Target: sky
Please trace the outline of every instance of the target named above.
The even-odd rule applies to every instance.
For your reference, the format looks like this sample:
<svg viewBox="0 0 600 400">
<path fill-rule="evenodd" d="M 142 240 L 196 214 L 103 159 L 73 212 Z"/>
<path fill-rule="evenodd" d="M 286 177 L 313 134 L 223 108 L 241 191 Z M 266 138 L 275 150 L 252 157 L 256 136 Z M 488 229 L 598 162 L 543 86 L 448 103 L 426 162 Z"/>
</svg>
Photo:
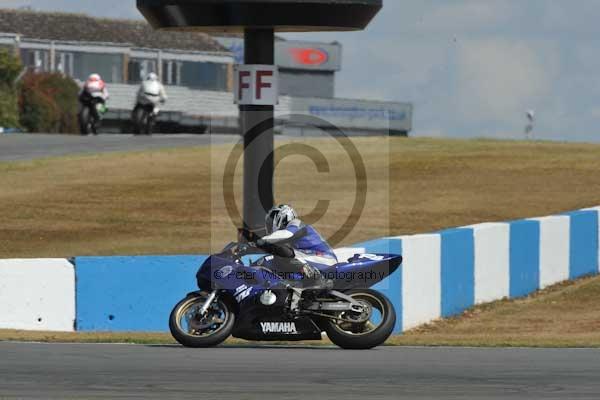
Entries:
<svg viewBox="0 0 600 400">
<path fill-rule="evenodd" d="M 337 76 L 337 95 L 341 97 L 413 102 L 415 106 L 414 136 L 459 137 L 522 138 L 527 121 L 526 111 L 535 110 L 535 134 L 537 138 L 557 140 L 600 141 L 600 25 L 596 22 L 600 14 L 600 0 L 384 0 L 384 8 L 365 32 L 289 34 L 283 36 L 298 39 L 338 41 L 344 46 L 343 69 Z M 84 12 L 92 15 L 125 18 L 141 18 L 133 0 L 0 0 L 0 7 L 31 6 L 36 9 Z"/>
</svg>

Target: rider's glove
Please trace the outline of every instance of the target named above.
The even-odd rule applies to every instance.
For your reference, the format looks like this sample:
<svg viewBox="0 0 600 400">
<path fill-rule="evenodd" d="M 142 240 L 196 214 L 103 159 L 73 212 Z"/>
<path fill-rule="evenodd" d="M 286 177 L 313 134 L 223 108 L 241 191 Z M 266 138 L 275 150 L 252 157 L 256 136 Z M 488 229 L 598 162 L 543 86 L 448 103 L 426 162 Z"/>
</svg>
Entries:
<svg viewBox="0 0 600 400">
<path fill-rule="evenodd" d="M 241 232 L 242 237 L 248 242 L 256 242 L 261 239 L 260 238 L 260 237 L 253 232 L 248 230 L 249 229 L 242 229 Z"/>
</svg>

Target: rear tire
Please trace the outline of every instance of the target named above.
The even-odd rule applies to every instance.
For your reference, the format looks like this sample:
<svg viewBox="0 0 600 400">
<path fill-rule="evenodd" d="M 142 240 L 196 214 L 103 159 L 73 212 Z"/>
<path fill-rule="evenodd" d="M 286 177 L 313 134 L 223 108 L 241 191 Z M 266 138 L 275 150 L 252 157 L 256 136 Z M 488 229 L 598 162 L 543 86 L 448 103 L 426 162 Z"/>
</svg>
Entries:
<svg viewBox="0 0 600 400">
<path fill-rule="evenodd" d="M 213 301 L 217 303 L 218 307 L 223 309 L 226 316 L 224 322 L 214 333 L 203 336 L 197 336 L 185 331 L 181 324 L 182 314 L 193 307 L 204 302 L 204 297 L 199 294 L 195 293 L 182 300 L 175 306 L 170 315 L 169 322 L 169 327 L 172 335 L 181 345 L 191 348 L 207 348 L 219 345 L 229 337 L 233 329 L 235 322 L 235 315 L 228 303 L 217 298 Z"/>
<path fill-rule="evenodd" d="M 371 332 L 357 334 L 344 331 L 333 320 L 327 320 L 324 327 L 329 339 L 338 346 L 344 349 L 349 349 L 360 350 L 373 348 L 383 344 L 392 335 L 396 320 L 396 314 L 393 306 L 387 297 L 377 291 L 369 289 L 355 289 L 344 293 L 354 298 L 368 301 L 374 306 L 376 305 L 381 308 L 382 320 L 380 324 Z"/>
</svg>

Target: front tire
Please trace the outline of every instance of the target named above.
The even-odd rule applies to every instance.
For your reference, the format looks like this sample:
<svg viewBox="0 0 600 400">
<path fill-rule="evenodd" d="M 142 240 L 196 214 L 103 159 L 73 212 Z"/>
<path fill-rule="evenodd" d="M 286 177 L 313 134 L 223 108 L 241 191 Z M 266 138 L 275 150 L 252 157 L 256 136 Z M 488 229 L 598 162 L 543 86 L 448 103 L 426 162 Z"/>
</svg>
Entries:
<svg viewBox="0 0 600 400">
<path fill-rule="evenodd" d="M 172 336 L 183 346 L 193 348 L 205 348 L 217 346 L 227 339 L 230 335 L 235 323 L 235 315 L 228 303 L 223 301 L 217 297 L 213 302 L 206 315 L 203 316 L 196 312 L 204 303 L 207 297 L 206 293 L 196 293 L 186 297 L 177 304 L 172 311 L 169 320 L 169 325 Z"/>
<path fill-rule="evenodd" d="M 139 135 L 143 133 L 143 126 L 144 116 L 145 112 L 141 106 L 136 106 L 132 114 L 132 119 L 134 130 L 134 135 Z"/>
<path fill-rule="evenodd" d="M 147 113 L 146 119 L 145 130 L 145 134 L 148 136 L 154 135 L 153 134 L 155 122 L 154 116 L 149 113 Z"/>
<path fill-rule="evenodd" d="M 91 112 L 88 106 L 84 106 L 81 111 L 79 117 L 80 128 L 80 132 L 82 136 L 86 136 L 92 133 L 92 124 L 91 120 L 92 116 L 91 117 Z"/>
<path fill-rule="evenodd" d="M 377 317 L 379 320 L 376 326 L 371 320 L 364 323 L 359 323 L 355 324 L 330 320 L 326 320 L 324 328 L 329 338 L 333 343 L 342 348 L 360 350 L 373 348 L 383 344 L 392 335 L 396 320 L 396 314 L 393 306 L 387 297 L 376 291 L 369 289 L 355 289 L 344 293 L 361 302 L 369 303 L 374 310 L 378 311 Z M 353 317 L 347 313 L 342 313 L 340 317 L 346 319 Z"/>
</svg>

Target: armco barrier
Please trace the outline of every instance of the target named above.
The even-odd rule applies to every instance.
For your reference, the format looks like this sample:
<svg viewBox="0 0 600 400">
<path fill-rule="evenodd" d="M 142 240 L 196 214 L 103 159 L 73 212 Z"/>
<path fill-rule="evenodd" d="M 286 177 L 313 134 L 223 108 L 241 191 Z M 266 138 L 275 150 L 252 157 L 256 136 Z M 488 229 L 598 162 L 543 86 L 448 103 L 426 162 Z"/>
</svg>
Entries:
<svg viewBox="0 0 600 400">
<path fill-rule="evenodd" d="M 17 259 L 13 260 L 0 260 L 0 328 L 7 329 L 57 331 L 73 331 L 75 316 L 75 299 L 74 295 L 75 277 L 73 265 L 67 259 L 32 259 L 26 260 Z"/>
<path fill-rule="evenodd" d="M 396 309 L 398 317 L 395 331 L 399 333 L 436 319 L 459 314 L 473 305 L 502 299 L 525 296 L 538 289 L 569 279 L 598 273 L 600 269 L 600 239 L 599 207 L 559 215 L 504 223 L 487 223 L 429 234 L 378 239 L 336 251 L 341 261 L 359 253 L 394 253 L 404 255 L 404 264 L 395 273 L 375 286 L 389 297 Z M 66 260 L 0 260 L 0 328 L 43 330 L 72 330 L 74 319 L 77 331 L 166 331 L 169 312 L 173 306 L 186 292 L 195 290 L 195 273 L 206 256 L 160 257 L 84 257 L 75 259 L 76 269 Z"/>
</svg>

